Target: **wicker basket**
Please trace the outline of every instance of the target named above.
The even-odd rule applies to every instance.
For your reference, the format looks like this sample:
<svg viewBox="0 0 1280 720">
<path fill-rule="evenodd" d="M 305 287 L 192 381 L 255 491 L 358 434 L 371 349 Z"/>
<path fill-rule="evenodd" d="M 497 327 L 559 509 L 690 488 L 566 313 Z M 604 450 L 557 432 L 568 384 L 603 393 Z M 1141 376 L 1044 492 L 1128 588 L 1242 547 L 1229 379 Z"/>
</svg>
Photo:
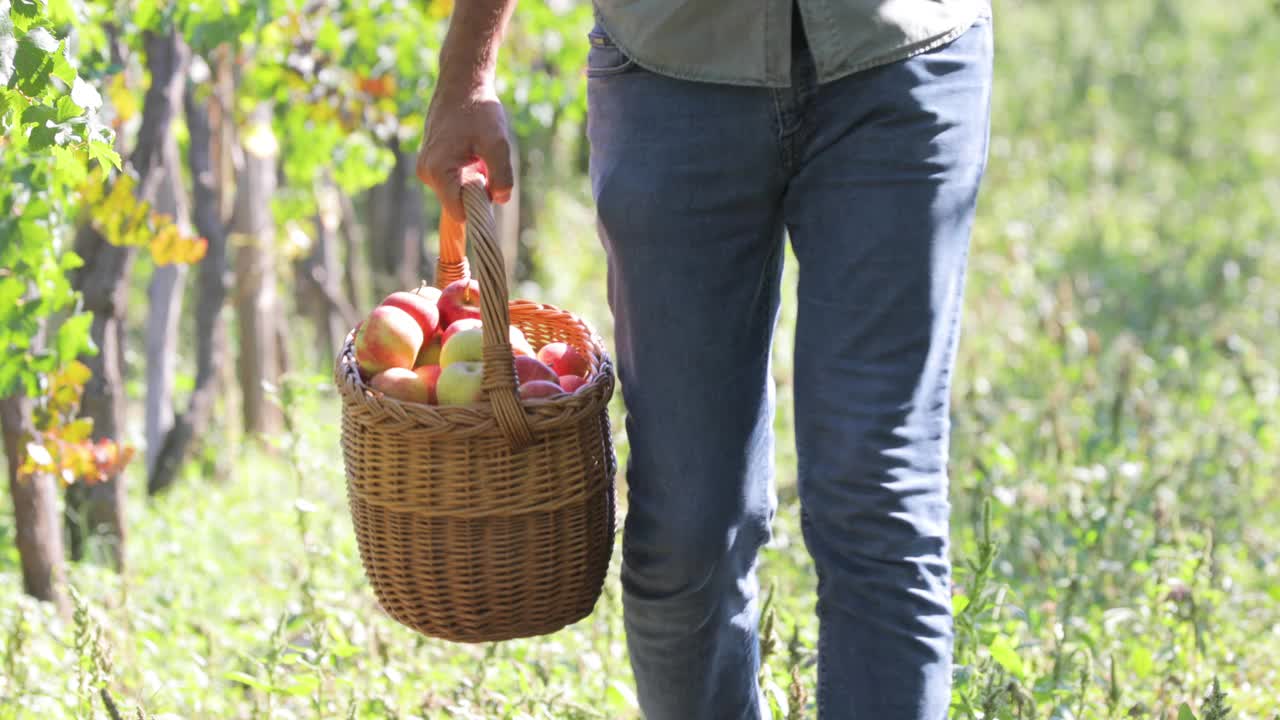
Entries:
<svg viewBox="0 0 1280 720">
<path fill-rule="evenodd" d="M 520 300 L 508 302 L 501 256 L 495 244 L 491 209 L 484 187 L 470 182 L 462 191 L 468 219 L 465 230 L 479 273 L 484 334 L 484 383 L 487 405 L 433 406 L 399 402 L 367 388 L 354 362 L 353 334 L 349 334 L 337 360 L 335 375 L 343 406 L 341 435 L 349 502 L 362 564 L 382 608 L 397 621 L 428 636 L 461 642 L 493 641 L 551 633 L 589 615 L 600 595 L 613 545 L 615 461 L 607 409 L 614 385 L 613 370 L 602 341 L 578 316 L 551 306 Z M 593 371 L 586 385 L 571 395 L 528 401 L 517 400 L 513 359 L 506 331 L 509 322 L 521 328 L 534 347 L 561 340 L 588 356 Z M 441 286 L 468 274 L 462 226 L 443 222 L 437 282 Z"/>
</svg>

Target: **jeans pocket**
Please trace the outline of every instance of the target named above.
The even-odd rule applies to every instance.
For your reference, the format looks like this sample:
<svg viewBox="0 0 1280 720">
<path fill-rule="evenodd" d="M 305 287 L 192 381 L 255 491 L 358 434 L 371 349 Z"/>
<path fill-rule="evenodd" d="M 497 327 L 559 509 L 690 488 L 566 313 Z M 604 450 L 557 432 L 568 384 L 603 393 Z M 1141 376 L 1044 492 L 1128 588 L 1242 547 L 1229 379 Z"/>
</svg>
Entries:
<svg viewBox="0 0 1280 720">
<path fill-rule="evenodd" d="M 586 73 L 589 78 L 607 77 L 624 73 L 636 67 L 636 62 L 620 49 L 603 29 L 598 24 L 588 35 L 590 47 L 588 54 Z"/>
</svg>

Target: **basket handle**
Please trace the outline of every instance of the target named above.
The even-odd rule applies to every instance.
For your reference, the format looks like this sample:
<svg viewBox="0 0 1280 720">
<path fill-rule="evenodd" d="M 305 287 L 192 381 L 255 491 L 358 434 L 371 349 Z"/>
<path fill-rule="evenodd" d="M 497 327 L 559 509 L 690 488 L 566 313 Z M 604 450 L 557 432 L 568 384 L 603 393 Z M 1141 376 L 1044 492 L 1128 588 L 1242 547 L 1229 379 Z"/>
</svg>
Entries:
<svg viewBox="0 0 1280 720">
<path fill-rule="evenodd" d="M 467 221 L 463 225 L 442 212 L 440 224 L 440 251 L 437 267 L 437 286 L 443 288 L 450 282 L 470 277 L 470 270 L 465 250 L 468 245 L 477 262 L 483 332 L 483 387 L 500 430 L 514 450 L 529 446 L 533 440 L 527 417 L 517 396 L 515 368 L 508 328 L 509 324 L 508 290 L 502 256 L 496 241 L 496 225 L 487 191 L 482 178 L 470 178 L 463 183 L 461 193 Z"/>
<path fill-rule="evenodd" d="M 442 211 L 439 226 L 439 241 L 440 251 L 438 257 L 436 271 L 436 287 L 442 289 L 454 281 L 470 277 L 470 270 L 466 254 L 466 242 L 463 223 L 455 221 L 446 213 Z"/>
</svg>

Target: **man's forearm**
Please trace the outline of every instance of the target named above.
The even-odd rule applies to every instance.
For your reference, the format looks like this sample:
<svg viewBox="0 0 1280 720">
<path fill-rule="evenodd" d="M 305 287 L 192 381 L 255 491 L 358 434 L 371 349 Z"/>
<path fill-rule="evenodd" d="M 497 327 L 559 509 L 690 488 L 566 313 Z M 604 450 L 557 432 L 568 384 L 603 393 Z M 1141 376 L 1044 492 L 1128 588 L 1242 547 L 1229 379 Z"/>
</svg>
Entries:
<svg viewBox="0 0 1280 720">
<path fill-rule="evenodd" d="M 439 78 L 428 111 L 422 148 L 418 156 L 417 175 L 435 192 L 446 214 L 459 222 L 465 215 L 460 193 L 463 169 L 478 165 L 485 178 L 490 197 L 497 203 L 506 202 L 512 191 L 514 181 L 505 115 L 494 84 L 498 50 L 517 0 L 455 0 L 456 4 L 440 56 Z"/>
<path fill-rule="evenodd" d="M 457 0 L 441 52 L 439 81 L 442 89 L 449 93 L 456 92 L 466 93 L 478 88 L 492 85 L 496 70 L 498 49 L 515 6 L 517 0 Z"/>
</svg>

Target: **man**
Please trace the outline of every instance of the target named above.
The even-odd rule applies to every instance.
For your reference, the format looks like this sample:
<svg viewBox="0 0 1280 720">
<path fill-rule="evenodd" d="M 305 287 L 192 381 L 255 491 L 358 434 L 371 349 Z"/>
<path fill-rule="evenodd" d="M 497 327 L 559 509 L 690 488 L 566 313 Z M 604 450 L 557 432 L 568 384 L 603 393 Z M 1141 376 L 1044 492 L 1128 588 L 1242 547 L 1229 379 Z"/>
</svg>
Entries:
<svg viewBox="0 0 1280 720">
<path fill-rule="evenodd" d="M 587 71 L 592 184 L 608 275 L 630 446 L 629 503 L 622 548 L 625 626 L 642 709 L 649 720 L 752 719 L 766 716 L 756 679 L 758 664 L 756 559 L 774 512 L 769 351 L 778 305 L 785 228 L 799 264 L 794 390 L 802 528 L 818 574 L 818 716 L 825 720 L 943 720 L 949 706 L 952 633 L 949 584 L 947 475 L 949 383 L 957 341 L 969 233 L 986 156 L 992 43 L 988 0 L 795 0 L 619 0 L 597 0 Z M 515 0 L 460 0 L 441 55 L 440 78 L 429 116 L 418 172 L 452 215 L 460 217 L 459 169 L 482 161 L 494 201 L 505 202 L 512 184 L 504 116 L 493 87 L 497 51 Z"/>
</svg>

